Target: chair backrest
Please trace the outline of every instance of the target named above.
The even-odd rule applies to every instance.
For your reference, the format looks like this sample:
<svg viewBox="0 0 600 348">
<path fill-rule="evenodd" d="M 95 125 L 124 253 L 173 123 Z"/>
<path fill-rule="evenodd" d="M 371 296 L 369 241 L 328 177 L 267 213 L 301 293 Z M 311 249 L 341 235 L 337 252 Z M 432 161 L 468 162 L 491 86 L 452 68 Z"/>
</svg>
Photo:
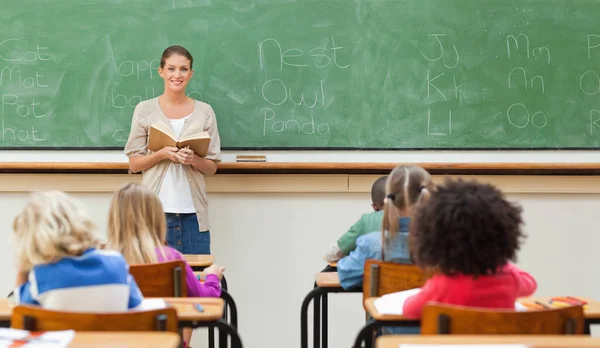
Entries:
<svg viewBox="0 0 600 348">
<path fill-rule="evenodd" d="M 185 272 L 186 270 L 184 261 L 180 260 L 176 260 L 167 262 L 143 265 L 130 265 L 130 271 L 142 293 L 146 297 L 187 297 L 187 292 Z"/>
<path fill-rule="evenodd" d="M 134 310 L 120 313 L 85 313 L 49 310 L 37 306 L 19 305 L 12 310 L 11 323 L 12 328 L 36 331 L 55 331 L 62 330 L 89 331 L 161 331 L 178 332 L 178 319 L 176 310 L 171 307 L 145 311 Z"/>
<path fill-rule="evenodd" d="M 489 309 L 444 305 L 436 303 L 429 303 L 423 310 L 421 322 L 421 334 L 457 334 L 468 335 L 472 334 L 515 335 L 545 335 L 584 334 L 584 312 L 581 306 L 568 307 L 553 309 L 524 311 Z"/>
<path fill-rule="evenodd" d="M 366 298 L 373 297 L 379 297 L 391 293 L 422 287 L 427 277 L 423 270 L 417 266 L 412 264 L 400 264 L 371 259 L 366 261 L 364 268 L 363 289 L 363 303 Z"/>
</svg>

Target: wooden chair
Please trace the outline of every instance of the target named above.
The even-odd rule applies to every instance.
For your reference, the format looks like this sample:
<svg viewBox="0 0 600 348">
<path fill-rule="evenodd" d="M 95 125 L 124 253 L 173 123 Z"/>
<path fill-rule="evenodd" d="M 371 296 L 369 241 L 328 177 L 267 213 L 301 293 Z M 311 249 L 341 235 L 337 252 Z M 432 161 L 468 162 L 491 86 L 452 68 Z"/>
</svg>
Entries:
<svg viewBox="0 0 600 348">
<path fill-rule="evenodd" d="M 134 265 L 130 266 L 130 271 L 142 293 L 146 297 L 187 297 L 187 292 L 185 272 L 185 263 L 181 259 L 172 261 L 154 264 L 142 265 Z"/>
<path fill-rule="evenodd" d="M 422 287 L 427 277 L 425 273 L 418 266 L 411 264 L 399 264 L 391 262 L 386 262 L 378 260 L 367 260 L 364 267 L 363 288 L 363 307 L 365 298 L 374 297 L 380 297 L 387 294 L 411 289 L 415 288 Z"/>
<path fill-rule="evenodd" d="M 555 309 L 523 311 L 487 309 L 429 303 L 423 310 L 421 322 L 421 333 L 430 335 L 439 334 L 458 334 L 462 335 L 483 334 L 496 335 L 500 334 L 521 335 L 546 335 L 583 334 L 585 318 L 582 306 L 567 307 Z"/>
<path fill-rule="evenodd" d="M 11 317 L 11 328 L 35 331 L 50 331 L 67 330 L 71 329 L 77 331 L 161 331 L 178 332 L 178 319 L 176 310 L 171 307 L 145 311 L 132 311 L 120 313 L 85 313 L 62 311 L 47 310 L 37 306 L 21 305 L 14 307 Z"/>
</svg>

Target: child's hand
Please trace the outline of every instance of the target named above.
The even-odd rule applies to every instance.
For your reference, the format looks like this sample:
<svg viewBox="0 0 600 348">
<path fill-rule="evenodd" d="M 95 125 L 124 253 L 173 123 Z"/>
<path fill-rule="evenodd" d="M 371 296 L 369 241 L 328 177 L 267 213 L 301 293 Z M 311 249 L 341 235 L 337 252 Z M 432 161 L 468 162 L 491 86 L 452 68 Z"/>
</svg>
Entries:
<svg viewBox="0 0 600 348">
<path fill-rule="evenodd" d="M 222 278 L 222 274 L 225 270 L 225 267 L 220 266 L 218 265 L 214 265 L 214 264 L 204 269 L 204 271 L 207 275 L 210 274 L 214 274 L 218 276 L 219 280 L 223 279 Z"/>
<path fill-rule="evenodd" d="M 330 263 L 336 262 L 345 256 L 336 243 L 336 244 L 332 245 L 324 257 L 324 260 Z"/>
</svg>

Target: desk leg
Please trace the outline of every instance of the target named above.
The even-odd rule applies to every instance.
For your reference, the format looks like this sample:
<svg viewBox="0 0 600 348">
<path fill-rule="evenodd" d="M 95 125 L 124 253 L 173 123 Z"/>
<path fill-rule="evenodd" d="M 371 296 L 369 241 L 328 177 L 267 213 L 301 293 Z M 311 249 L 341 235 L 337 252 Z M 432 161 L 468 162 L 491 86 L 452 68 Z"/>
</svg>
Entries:
<svg viewBox="0 0 600 348">
<path fill-rule="evenodd" d="M 321 348 L 327 348 L 328 346 L 328 296 L 327 292 L 322 293 L 321 301 L 322 299 L 321 305 L 321 309 L 322 313 L 321 317 L 322 323 L 322 341 Z"/>
<path fill-rule="evenodd" d="M 314 315 L 316 319 L 316 324 L 319 320 L 319 313 L 318 304 L 320 300 L 321 293 L 323 292 L 321 288 L 316 287 L 307 294 L 304 299 L 302 303 L 301 310 L 301 348 L 308 348 L 308 308 L 310 303 L 314 300 Z M 319 325 L 315 324 L 316 332 L 314 332 L 315 338 L 314 342 L 316 342 L 315 348 L 319 348 L 319 337 L 318 335 Z"/>
<path fill-rule="evenodd" d="M 216 323 L 217 328 L 218 326 L 219 331 L 219 335 L 220 337 L 222 332 L 227 338 L 227 336 L 231 337 L 231 347 L 234 348 L 242 348 L 242 344 L 241 339 L 236 329 L 234 328 L 226 322 L 221 319 L 219 319 Z"/>
<path fill-rule="evenodd" d="M 314 299 L 313 304 L 313 348 L 319 348 L 321 339 L 320 330 L 321 326 L 320 322 L 321 316 L 321 311 L 320 307 L 322 294 L 319 292 L 317 292 Z"/>
<path fill-rule="evenodd" d="M 208 346 L 209 348 L 213 348 L 215 347 L 214 336 L 214 326 L 210 325 L 208 328 Z M 188 345 L 192 343 L 190 342 L 188 342 Z"/>
<path fill-rule="evenodd" d="M 591 336 L 591 323 L 587 320 L 585 320 L 584 327 L 584 334 L 590 336 Z"/>
</svg>

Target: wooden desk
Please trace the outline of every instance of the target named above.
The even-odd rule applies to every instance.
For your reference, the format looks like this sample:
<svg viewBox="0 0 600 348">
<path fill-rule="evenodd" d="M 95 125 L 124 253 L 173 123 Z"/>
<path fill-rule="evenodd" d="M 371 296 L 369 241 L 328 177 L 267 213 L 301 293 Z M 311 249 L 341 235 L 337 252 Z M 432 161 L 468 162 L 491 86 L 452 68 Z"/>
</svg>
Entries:
<svg viewBox="0 0 600 348">
<path fill-rule="evenodd" d="M 223 315 L 224 300 L 220 298 L 164 298 L 165 301 L 175 308 L 181 326 L 194 324 L 198 324 L 200 322 L 206 322 L 215 321 L 221 319 Z M 4 298 L 0 298 L 0 327 L 9 327 L 12 311 L 14 305 L 10 303 L 8 299 Z M 192 304 L 197 304 L 204 306 L 204 312 L 197 311 Z"/>
<path fill-rule="evenodd" d="M 477 344 L 493 344 L 497 345 L 518 344 L 522 344 L 532 348 L 600 348 L 600 339 L 587 336 L 539 336 L 535 335 L 521 336 L 498 335 L 498 336 L 475 335 L 471 336 L 450 335 L 430 336 L 408 335 L 388 335 L 379 337 L 376 341 L 376 348 L 398 348 L 400 344 L 426 344 L 431 345 L 454 344 L 458 345 Z"/>
<path fill-rule="evenodd" d="M 576 296 L 577 298 L 588 302 L 587 307 L 584 311 L 586 319 L 588 319 L 596 321 L 596 320 L 600 321 L 600 302 L 596 300 L 586 297 L 582 297 Z M 536 301 L 544 303 L 548 303 L 551 297 L 542 297 L 535 296 L 531 297 L 525 298 L 519 300 L 522 304 L 535 306 Z"/>
<path fill-rule="evenodd" d="M 237 321 L 233 326 L 223 320 L 224 307 L 225 301 L 221 298 L 163 298 L 165 302 L 172 306 L 176 310 L 180 327 L 191 327 L 195 328 L 200 327 L 207 327 L 216 326 L 223 335 L 230 335 L 232 339 L 232 347 L 242 347 L 241 339 L 236 329 Z M 7 298 L 0 298 L 0 327 L 10 327 L 11 316 L 14 305 L 10 303 Z M 204 312 L 199 312 L 192 304 L 200 304 L 204 308 Z"/>
<path fill-rule="evenodd" d="M 320 272 L 322 273 L 317 273 L 315 276 L 315 281 L 317 286 L 323 288 L 341 287 L 339 276 L 337 272 Z"/>
<path fill-rule="evenodd" d="M 139 348 L 154 347 L 175 348 L 179 347 L 180 337 L 178 334 L 170 332 L 77 332 L 68 347 L 73 348 L 104 348 L 110 346 L 115 346 L 121 348 Z"/>
<path fill-rule="evenodd" d="M 194 271 L 201 271 L 205 268 L 211 266 L 214 262 L 214 256 L 212 255 L 189 254 L 187 254 L 189 255 L 183 255 L 184 258 L 188 263 Z"/>
<path fill-rule="evenodd" d="M 408 319 L 400 315 L 381 315 L 375 307 L 374 303 L 377 298 L 367 298 L 364 302 L 364 306 L 369 315 L 375 320 L 373 323 L 365 325 L 358 334 L 355 341 L 355 347 L 359 347 L 361 343 L 371 330 L 375 329 L 383 325 L 398 326 L 407 326 L 420 325 L 420 319 Z M 584 311 L 585 319 L 585 333 L 589 336 L 591 329 L 591 324 L 600 324 L 600 302 L 586 297 L 577 297 L 588 302 L 588 308 Z M 547 302 L 551 297 L 530 297 L 519 300 L 522 303 L 532 305 L 537 301 L 542 302 Z"/>
<path fill-rule="evenodd" d="M 364 302 L 365 308 L 371 317 L 376 320 L 387 321 L 410 321 L 401 315 L 381 315 L 376 309 L 374 303 L 377 298 L 367 298 Z M 600 322 L 600 302 L 586 297 L 576 297 L 588 302 L 588 306 L 584 313 L 587 321 L 595 324 Z M 536 301 L 546 303 L 551 297 L 530 297 L 519 300 L 519 302 L 526 304 L 534 305 Z"/>
<path fill-rule="evenodd" d="M 362 293 L 362 288 L 357 288 L 346 290 L 341 287 L 339 276 L 337 272 L 320 272 L 315 275 L 315 288 L 307 294 L 303 301 L 301 308 L 301 348 L 308 348 L 308 306 L 314 299 L 313 308 L 313 348 L 327 348 L 328 342 L 328 293 Z"/>
</svg>

